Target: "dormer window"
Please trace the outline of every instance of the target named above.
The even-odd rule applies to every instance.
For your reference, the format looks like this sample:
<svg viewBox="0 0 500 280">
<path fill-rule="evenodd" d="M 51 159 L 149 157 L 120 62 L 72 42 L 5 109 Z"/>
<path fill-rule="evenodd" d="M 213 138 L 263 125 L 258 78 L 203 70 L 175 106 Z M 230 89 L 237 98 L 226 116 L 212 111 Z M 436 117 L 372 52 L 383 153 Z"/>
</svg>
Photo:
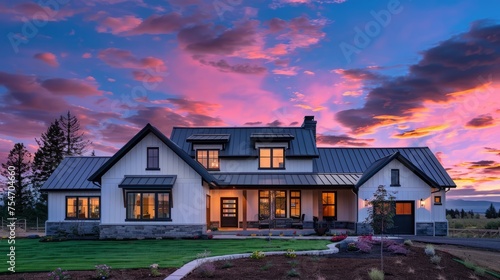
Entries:
<svg viewBox="0 0 500 280">
<path fill-rule="evenodd" d="M 196 150 L 196 157 L 197 161 L 201 164 L 208 170 L 220 170 L 219 163 L 219 150 Z"/>
<path fill-rule="evenodd" d="M 260 148 L 259 151 L 259 168 L 262 169 L 284 169 L 285 167 L 285 149 L 283 148 Z"/>
<path fill-rule="evenodd" d="M 157 147 L 148 147 L 147 150 L 147 165 L 146 170 L 160 170 L 159 163 L 159 148 Z"/>
</svg>

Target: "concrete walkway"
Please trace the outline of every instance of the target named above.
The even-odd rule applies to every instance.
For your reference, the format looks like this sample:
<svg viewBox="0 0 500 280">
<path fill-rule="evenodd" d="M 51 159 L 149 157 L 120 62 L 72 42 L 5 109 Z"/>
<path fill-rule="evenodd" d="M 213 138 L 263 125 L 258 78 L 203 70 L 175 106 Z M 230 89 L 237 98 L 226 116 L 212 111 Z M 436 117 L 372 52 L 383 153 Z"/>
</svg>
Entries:
<svg viewBox="0 0 500 280">
<path fill-rule="evenodd" d="M 177 280 L 181 279 L 190 273 L 195 269 L 204 263 L 225 260 L 229 260 L 241 258 L 248 258 L 252 253 L 245 253 L 243 254 L 238 254 L 219 256 L 210 257 L 199 259 L 194 260 L 186 264 L 164 279 L 167 280 Z M 338 243 L 332 243 L 327 245 L 328 249 L 324 250 L 296 251 L 296 255 L 324 255 L 338 253 L 338 249 L 334 246 Z M 248 236 L 223 235 L 214 236 L 214 239 L 248 239 Z M 271 251 L 263 253 L 267 256 L 274 255 L 282 255 L 286 253 L 286 251 Z M 309 237 L 296 237 L 294 238 L 303 240 L 307 239 L 325 239 L 325 237 L 318 237 L 313 238 Z M 290 239 L 295 237 L 284 236 L 282 237 L 272 237 L 272 239 Z M 345 240 L 352 242 L 356 241 L 358 237 L 349 237 Z M 265 236 L 257 236 L 251 238 L 268 238 Z M 326 239 L 330 239 L 332 237 L 326 237 Z"/>
</svg>

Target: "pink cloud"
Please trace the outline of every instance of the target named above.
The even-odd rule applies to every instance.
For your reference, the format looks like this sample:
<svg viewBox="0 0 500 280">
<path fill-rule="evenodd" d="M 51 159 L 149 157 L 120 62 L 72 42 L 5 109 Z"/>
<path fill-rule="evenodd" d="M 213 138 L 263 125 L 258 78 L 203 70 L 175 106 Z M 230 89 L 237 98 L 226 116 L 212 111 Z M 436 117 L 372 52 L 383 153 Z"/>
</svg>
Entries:
<svg viewBox="0 0 500 280">
<path fill-rule="evenodd" d="M 7 14 L 11 17 L 9 18 L 16 21 L 23 21 L 27 18 L 34 19 L 41 21 L 61 21 L 66 20 L 74 15 L 79 13 L 79 11 L 70 9 L 62 5 L 57 5 L 57 9 L 52 9 L 53 5 L 42 6 L 37 3 L 31 2 L 26 2 L 10 7 L 6 7 L 0 10 L 0 13 Z"/>
<path fill-rule="evenodd" d="M 149 56 L 144 58 L 138 58 L 133 55 L 130 51 L 114 48 L 109 48 L 99 52 L 98 57 L 100 59 L 109 65 L 113 67 L 120 68 L 143 69 L 149 68 L 155 71 L 165 72 L 167 68 L 164 63 L 161 59 Z"/>
<path fill-rule="evenodd" d="M 129 15 L 122 17 L 107 17 L 101 20 L 96 28 L 97 31 L 101 33 L 107 33 L 118 34 L 126 32 L 132 30 L 138 26 L 142 23 L 142 19 L 138 18 L 134 16 Z"/>
<path fill-rule="evenodd" d="M 164 81 L 162 76 L 157 76 L 142 70 L 134 70 L 132 73 L 133 77 L 135 80 L 147 83 L 156 83 Z"/>
<path fill-rule="evenodd" d="M 46 53 L 38 53 L 34 55 L 34 58 L 38 59 L 53 67 L 55 67 L 59 66 L 59 64 L 55 55 L 55 54 L 48 52 L 44 52 Z"/>
<path fill-rule="evenodd" d="M 87 59 L 92 57 L 92 54 L 87 52 L 88 53 L 84 53 L 82 56 L 82 58 L 83 58 Z"/>
<path fill-rule="evenodd" d="M 82 80 L 74 79 L 52 78 L 54 79 L 50 79 L 44 80 L 41 84 L 42 87 L 57 95 L 70 95 L 82 97 L 96 95 L 101 95 L 102 91 L 98 90 L 96 86 Z"/>
</svg>

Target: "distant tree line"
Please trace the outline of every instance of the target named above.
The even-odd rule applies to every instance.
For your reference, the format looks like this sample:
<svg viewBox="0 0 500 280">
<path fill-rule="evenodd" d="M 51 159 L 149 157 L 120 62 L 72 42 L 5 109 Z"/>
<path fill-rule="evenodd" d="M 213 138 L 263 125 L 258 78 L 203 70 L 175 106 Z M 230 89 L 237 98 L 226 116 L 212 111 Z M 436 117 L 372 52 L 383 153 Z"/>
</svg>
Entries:
<svg viewBox="0 0 500 280">
<path fill-rule="evenodd" d="M 68 111 L 66 115 L 62 115 L 51 123 L 45 132 L 41 134 L 40 138 L 35 140 L 38 145 L 38 150 L 32 155 L 27 149 L 24 143 L 15 143 L 7 158 L 6 162 L 2 164 L 2 168 L 0 174 L 7 187 L 3 189 L 2 196 L 3 204 L 0 208 L 0 215 L 3 217 L 12 217 L 12 214 L 8 212 L 10 205 L 15 211 L 15 217 L 19 219 L 33 220 L 37 218 L 42 221 L 47 219 L 47 195 L 40 192 L 40 189 L 56 168 L 66 156 L 83 155 L 90 144 L 90 141 L 84 139 L 84 134 L 81 130 L 79 120 Z"/>
<path fill-rule="evenodd" d="M 467 211 L 467 212 L 463 209 L 460 210 L 460 211 L 457 209 L 446 209 L 446 216 L 451 218 L 454 219 L 466 219 L 479 218 L 479 214 L 476 213 L 476 214 L 471 210 Z"/>
</svg>

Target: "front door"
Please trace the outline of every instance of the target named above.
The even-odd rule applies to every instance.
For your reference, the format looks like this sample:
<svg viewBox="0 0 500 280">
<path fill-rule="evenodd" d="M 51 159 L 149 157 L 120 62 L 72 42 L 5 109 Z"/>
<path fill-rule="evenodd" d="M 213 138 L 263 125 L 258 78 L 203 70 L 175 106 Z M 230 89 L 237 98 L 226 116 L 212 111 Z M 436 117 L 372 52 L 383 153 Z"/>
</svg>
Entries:
<svg viewBox="0 0 500 280">
<path fill-rule="evenodd" d="M 207 195 L 206 198 L 206 219 L 207 229 L 210 229 L 211 225 L 210 216 L 211 212 L 210 201 L 210 195 Z"/>
<path fill-rule="evenodd" d="M 414 211 L 414 201 L 395 201 L 395 215 L 393 219 L 394 223 L 394 228 L 389 231 L 390 233 L 399 234 L 407 234 L 411 235 L 415 234 L 414 231 L 414 222 L 415 224 L 414 216 L 415 218 Z"/>
<path fill-rule="evenodd" d="M 221 198 L 221 227 L 238 227 L 238 198 L 232 197 L 233 198 L 229 198 L 225 197 L 227 198 Z"/>
</svg>

